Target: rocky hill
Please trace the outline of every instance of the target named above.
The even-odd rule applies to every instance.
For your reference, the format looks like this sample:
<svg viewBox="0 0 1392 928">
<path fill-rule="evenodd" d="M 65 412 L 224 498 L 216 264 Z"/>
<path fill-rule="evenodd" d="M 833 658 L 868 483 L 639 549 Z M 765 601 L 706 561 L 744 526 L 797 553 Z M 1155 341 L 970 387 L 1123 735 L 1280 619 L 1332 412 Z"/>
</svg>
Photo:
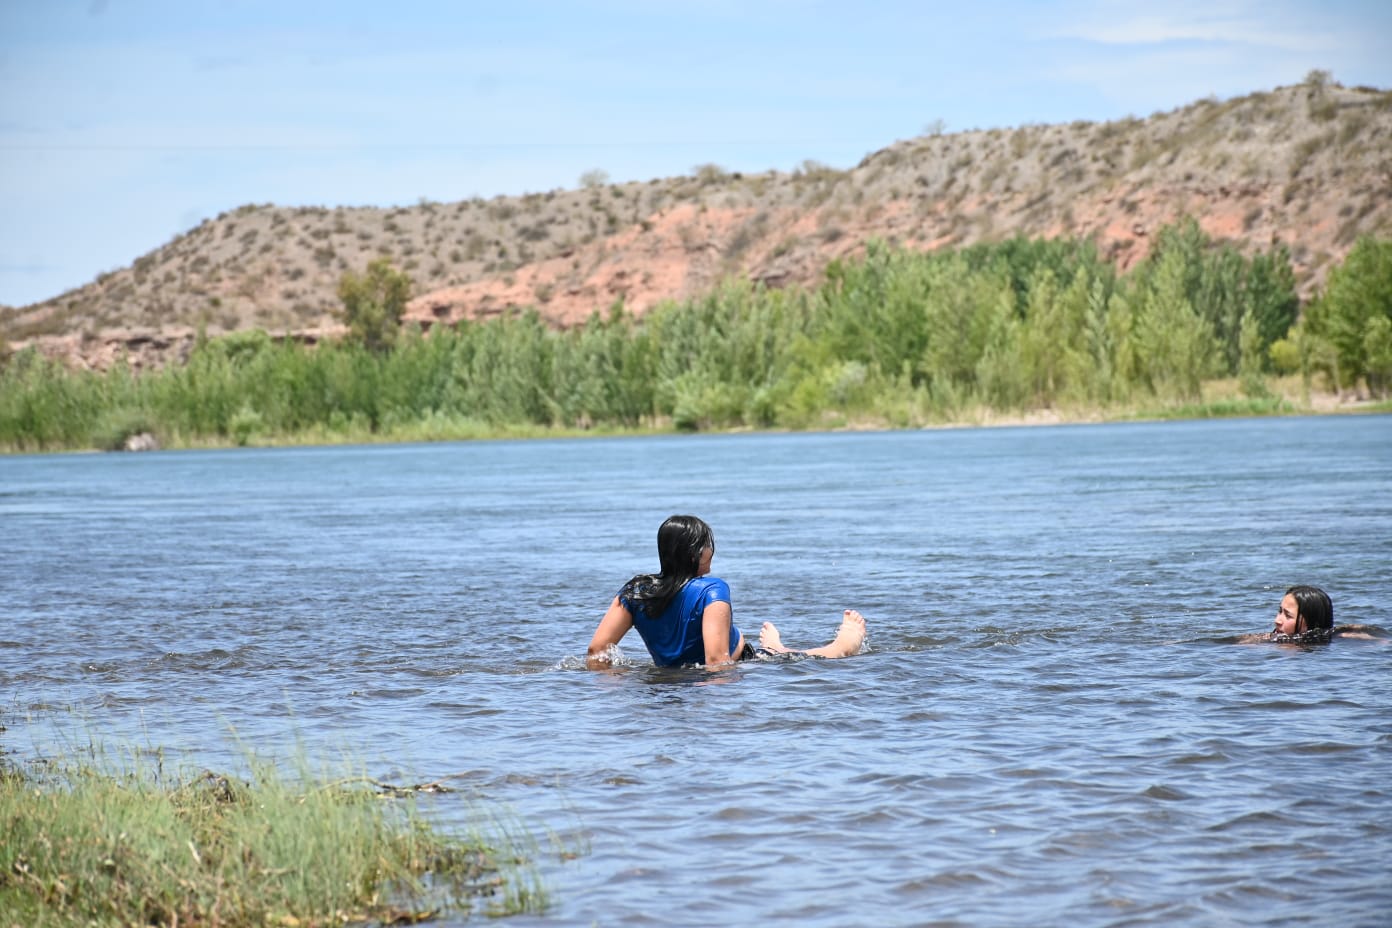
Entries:
<svg viewBox="0 0 1392 928">
<path fill-rule="evenodd" d="M 872 237 L 923 250 L 1025 236 L 1086 236 L 1124 270 L 1145 256 L 1153 232 L 1187 213 L 1210 235 L 1251 251 L 1285 243 L 1307 296 L 1362 233 L 1392 237 L 1392 91 L 1344 87 L 1316 71 L 1300 85 L 1223 101 L 1208 99 L 1148 118 L 942 133 L 896 142 L 844 171 L 809 162 L 790 173 L 737 174 L 712 164 L 696 167 L 689 176 L 615 184 L 592 171 L 578 189 L 394 208 L 244 206 L 207 221 L 124 268 L 40 304 L 0 310 L 0 335 L 14 348 L 30 343 L 77 364 L 103 366 L 122 353 L 139 365 L 185 354 L 199 325 L 214 334 L 256 327 L 309 340 L 336 331 L 337 284 L 342 274 L 385 255 L 415 282 L 408 316 L 424 325 L 491 316 L 528 305 L 559 325 L 574 324 L 620 300 L 633 312 L 701 293 L 728 275 L 780 286 L 814 283 L 830 260 L 856 252 Z"/>
</svg>

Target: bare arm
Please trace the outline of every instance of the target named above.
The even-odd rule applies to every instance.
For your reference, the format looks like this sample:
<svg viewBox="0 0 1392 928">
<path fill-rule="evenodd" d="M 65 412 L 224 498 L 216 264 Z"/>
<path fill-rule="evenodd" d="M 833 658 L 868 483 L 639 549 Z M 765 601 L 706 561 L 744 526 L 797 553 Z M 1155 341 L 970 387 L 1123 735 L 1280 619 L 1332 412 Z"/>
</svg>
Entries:
<svg viewBox="0 0 1392 928">
<path fill-rule="evenodd" d="M 705 653 L 705 666 L 710 669 L 735 662 L 729 650 L 730 635 L 732 623 L 732 611 L 730 603 L 717 601 L 705 607 L 702 616 L 702 631 Z"/>
<path fill-rule="evenodd" d="M 1336 627 L 1333 631 L 1335 637 L 1372 640 L 1386 638 L 1386 634 L 1377 634 L 1381 629 L 1375 626 L 1360 624 L 1349 624 Z"/>
<path fill-rule="evenodd" d="M 617 644 L 633 626 L 633 617 L 616 596 L 598 625 L 587 650 L 586 666 L 590 669 L 606 669 L 611 666 L 608 650 Z"/>
</svg>

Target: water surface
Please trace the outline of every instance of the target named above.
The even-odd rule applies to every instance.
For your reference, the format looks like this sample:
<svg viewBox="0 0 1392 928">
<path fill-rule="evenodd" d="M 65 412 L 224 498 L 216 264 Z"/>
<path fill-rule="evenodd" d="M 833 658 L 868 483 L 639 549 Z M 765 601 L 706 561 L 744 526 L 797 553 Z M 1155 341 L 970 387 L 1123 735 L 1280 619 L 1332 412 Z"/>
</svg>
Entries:
<svg viewBox="0 0 1392 928">
<path fill-rule="evenodd" d="M 1384 416 L 855 434 L 738 435 L 0 458 L 0 747 L 22 762 L 53 752 L 72 729 L 164 748 L 211 767 L 236 762 L 238 740 L 270 755 L 350 753 L 391 782 L 446 781 L 460 790 L 435 800 L 434 814 L 463 821 L 475 797 L 505 804 L 539 832 L 554 831 L 579 858 L 538 857 L 555 905 L 514 925 L 632 925 L 1385 925 L 1392 906 L 1392 646 L 1348 640 L 1317 648 L 1233 645 L 1236 634 L 1267 630 L 1285 586 L 1310 581 L 1331 591 L 1338 620 L 1392 627 L 1392 418 Z M 610 675 L 582 671 L 578 658 L 608 600 L 631 573 L 654 569 L 656 526 L 671 512 L 696 512 L 715 526 L 715 572 L 733 585 L 736 622 L 750 635 L 772 618 L 793 646 L 827 641 L 844 607 L 860 608 L 872 628 L 867 653 L 849 660 L 750 664 L 720 675 L 653 669 L 636 638 L 624 643 L 629 665 Z"/>
</svg>

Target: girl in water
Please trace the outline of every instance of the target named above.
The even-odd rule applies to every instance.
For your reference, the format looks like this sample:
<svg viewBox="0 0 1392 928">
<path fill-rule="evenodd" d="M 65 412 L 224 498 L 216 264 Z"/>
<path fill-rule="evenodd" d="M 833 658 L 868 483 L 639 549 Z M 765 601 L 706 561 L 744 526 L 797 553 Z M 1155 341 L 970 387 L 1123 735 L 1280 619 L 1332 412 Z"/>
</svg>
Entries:
<svg viewBox="0 0 1392 928">
<path fill-rule="evenodd" d="M 733 623 L 730 588 L 724 580 L 709 576 L 715 545 L 712 530 L 703 520 L 691 515 L 673 515 L 660 526 L 657 539 L 660 567 L 658 574 L 639 574 L 628 581 L 616 595 L 599 624 L 588 647 L 586 663 L 592 670 L 610 667 L 612 650 L 630 630 L 636 628 L 656 665 L 661 666 L 704 664 L 708 669 L 755 657 L 756 651 Z M 795 653 L 836 659 L 858 653 L 865 637 L 865 620 L 856 610 L 845 610 L 840 628 L 832 643 L 800 652 L 784 646 L 777 628 L 769 621 L 762 625 L 758 650 L 774 654 Z"/>
<path fill-rule="evenodd" d="M 1334 626 L 1332 601 L 1326 592 L 1316 586 L 1298 585 L 1288 588 L 1281 601 L 1276 614 L 1273 630 L 1269 634 L 1245 636 L 1243 640 L 1248 642 L 1263 641 L 1303 644 L 1325 643 L 1336 637 L 1371 639 L 1376 636 L 1368 633 L 1373 627 L 1361 625 Z"/>
<path fill-rule="evenodd" d="M 1326 593 L 1318 587 L 1299 585 L 1288 588 L 1282 599 L 1275 617 L 1275 624 L 1270 636 L 1273 641 L 1311 643 L 1330 640 L 1334 632 L 1332 602 Z"/>
</svg>

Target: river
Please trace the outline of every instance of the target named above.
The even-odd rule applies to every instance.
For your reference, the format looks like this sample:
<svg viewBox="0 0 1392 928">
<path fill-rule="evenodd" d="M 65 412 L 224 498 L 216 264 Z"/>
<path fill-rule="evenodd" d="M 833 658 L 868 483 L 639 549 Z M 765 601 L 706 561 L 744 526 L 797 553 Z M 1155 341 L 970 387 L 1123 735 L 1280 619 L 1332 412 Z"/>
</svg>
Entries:
<svg viewBox="0 0 1392 928">
<path fill-rule="evenodd" d="M 1359 416 L 858 433 L 710 435 L 0 458 L 0 725 L 0 748 L 21 765 L 59 749 L 73 734 L 160 747 L 201 765 L 233 764 L 246 745 L 267 756 L 351 754 L 380 779 L 404 784 L 443 780 L 457 790 L 432 799 L 433 814 L 462 822 L 479 803 L 508 809 L 540 836 L 535 863 L 553 901 L 547 913 L 509 918 L 509 925 L 1090 926 L 1383 925 L 1392 911 L 1392 645 L 1344 639 L 1322 647 L 1235 644 L 1237 635 L 1268 630 L 1285 586 L 1311 582 L 1331 592 L 1337 621 L 1392 628 L 1392 416 Z M 753 662 L 719 674 L 653 668 L 635 635 L 623 643 L 628 662 L 612 674 L 585 671 L 580 656 L 607 602 L 630 574 L 656 569 L 655 529 L 669 513 L 702 515 L 718 539 L 713 573 L 732 584 L 736 623 L 751 637 L 771 618 L 792 646 L 825 643 L 846 606 L 861 610 L 871 629 L 865 653 L 849 659 Z"/>
</svg>

